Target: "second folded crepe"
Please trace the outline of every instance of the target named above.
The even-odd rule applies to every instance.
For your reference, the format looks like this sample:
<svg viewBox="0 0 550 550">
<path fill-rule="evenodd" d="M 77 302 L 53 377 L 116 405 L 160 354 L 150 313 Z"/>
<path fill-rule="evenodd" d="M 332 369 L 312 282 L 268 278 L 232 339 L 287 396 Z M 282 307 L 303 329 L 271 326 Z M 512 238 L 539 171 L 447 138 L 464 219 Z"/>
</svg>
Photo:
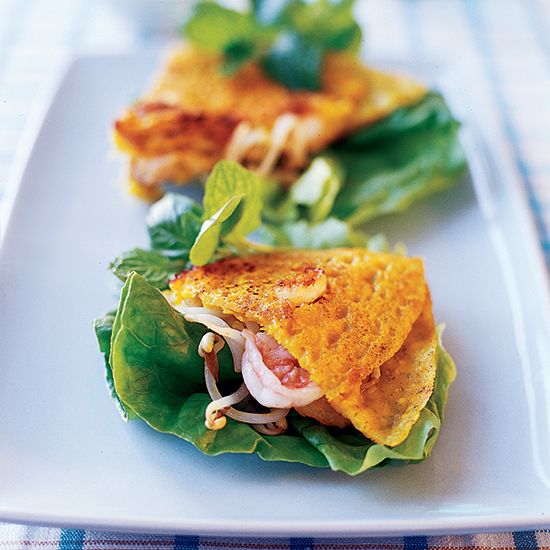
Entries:
<svg viewBox="0 0 550 550">
<path fill-rule="evenodd" d="M 115 140 L 120 149 L 130 155 L 132 181 L 143 189 L 154 189 L 164 182 L 185 183 L 210 171 L 216 162 L 224 158 L 237 161 L 263 175 L 271 173 L 276 168 L 282 173 L 305 168 L 312 153 L 320 151 L 339 138 L 388 115 L 400 107 L 414 103 L 426 95 L 426 89 L 414 80 L 364 67 L 355 56 L 345 53 L 331 54 L 326 58 L 322 76 L 323 88 L 318 91 L 293 91 L 268 78 L 257 64 L 249 63 L 236 74 L 228 76 L 220 71 L 221 57 L 214 53 L 191 47 L 183 47 L 173 52 L 153 87 L 143 98 L 127 110 L 115 123 Z"/>
</svg>

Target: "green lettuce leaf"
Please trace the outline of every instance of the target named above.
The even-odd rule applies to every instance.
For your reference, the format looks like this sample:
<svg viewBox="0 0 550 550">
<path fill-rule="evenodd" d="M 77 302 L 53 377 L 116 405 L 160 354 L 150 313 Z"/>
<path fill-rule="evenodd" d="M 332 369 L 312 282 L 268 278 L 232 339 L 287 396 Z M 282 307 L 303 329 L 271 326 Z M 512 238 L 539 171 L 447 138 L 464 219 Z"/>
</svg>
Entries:
<svg viewBox="0 0 550 550">
<path fill-rule="evenodd" d="M 186 263 L 183 259 L 169 257 L 158 251 L 135 248 L 117 257 L 114 261 L 110 263 L 109 268 L 120 280 L 124 282 L 132 272 L 136 272 L 146 279 L 149 283 L 162 290 L 168 288 L 168 280 L 186 267 Z"/>
<path fill-rule="evenodd" d="M 458 123 L 453 117 L 442 95 L 434 91 L 429 91 L 421 100 L 412 105 L 399 108 L 380 121 L 360 129 L 345 139 L 342 144 L 347 147 L 361 147 L 371 144 L 396 138 L 408 132 L 434 128 L 458 127 Z"/>
<path fill-rule="evenodd" d="M 96 335 L 101 353 L 103 353 L 105 361 L 105 380 L 109 393 L 115 402 L 117 409 L 122 417 L 125 421 L 137 417 L 129 408 L 122 403 L 115 389 L 112 369 L 110 363 L 111 340 L 114 321 L 115 322 L 116 310 L 107 313 L 104 317 L 95 319 L 93 325 Z"/>
<path fill-rule="evenodd" d="M 203 361 L 197 353 L 199 341 L 208 330 L 203 325 L 186 321 L 182 315 L 169 305 L 162 293 L 137 273 L 132 273 L 124 285 L 112 329 L 110 361 L 114 378 L 116 391 L 121 401 L 129 405 L 139 416 L 145 406 L 150 414 L 162 416 L 173 403 L 179 403 L 181 398 L 204 388 Z M 226 348 L 220 352 L 219 381 L 231 380 L 238 377 L 233 370 L 232 358 Z M 123 377 L 116 373 L 122 368 L 127 369 Z"/>
<path fill-rule="evenodd" d="M 444 102 L 437 100 L 431 95 L 415 106 L 408 108 L 396 118 L 403 123 L 402 132 L 397 131 L 398 122 L 382 121 L 377 129 L 376 125 L 353 138 L 334 147 L 328 152 L 346 168 L 346 182 L 335 199 L 332 215 L 356 225 L 385 214 L 403 211 L 416 201 L 453 185 L 464 171 L 466 166 L 465 156 L 458 138 L 458 124 L 451 116 Z"/>
<path fill-rule="evenodd" d="M 291 187 L 289 194 L 295 204 L 305 207 L 307 218 L 313 223 L 325 220 L 332 210 L 334 202 L 343 184 L 344 178 L 344 171 L 342 165 L 337 162 L 332 158 L 324 156 L 318 156 L 313 160 L 308 168 Z"/>
<path fill-rule="evenodd" d="M 313 420 L 293 415 L 289 417 L 290 429 L 288 433 L 278 436 L 265 436 L 257 433 L 250 426 L 229 419 L 225 428 L 218 431 L 207 430 L 204 425 L 204 412 L 210 400 L 204 390 L 202 361 L 196 352 L 199 341 L 206 329 L 200 325 L 189 323 L 169 305 L 160 292 L 137 274 L 132 274 L 124 286 L 112 333 L 110 359 L 118 398 L 140 418 L 157 430 L 175 435 L 190 442 L 205 454 L 214 455 L 225 453 L 255 453 L 263 459 L 297 462 L 316 467 L 328 467 L 354 475 L 375 467 L 421 461 L 427 458 L 439 433 L 448 388 L 455 376 L 455 368 L 451 359 L 440 343 L 438 351 L 436 384 L 433 394 L 407 439 L 400 445 L 392 449 L 372 442 L 353 429 L 339 430 L 325 427 Z M 220 355 L 220 380 L 229 380 L 232 365 L 229 357 Z"/>
<path fill-rule="evenodd" d="M 271 183 L 264 183 L 264 207 L 262 215 L 265 224 L 273 227 L 278 237 L 271 241 L 287 244 L 296 240 L 288 236 L 303 227 L 305 221 L 317 223 L 333 217 L 354 227 L 380 216 L 405 210 L 415 202 L 454 185 L 466 168 L 465 156 L 459 141 L 459 125 L 453 117 L 441 95 L 431 91 L 416 104 L 399 109 L 381 121 L 360 130 L 314 158 L 308 168 L 287 191 Z M 344 230 L 342 225 L 333 241 L 341 243 Z M 304 242 L 309 239 L 305 236 L 300 240 Z"/>
<path fill-rule="evenodd" d="M 344 183 L 344 171 L 343 166 L 331 157 L 321 155 L 314 158 L 310 165 L 288 190 L 273 180 L 262 180 L 262 187 L 263 201 L 262 218 L 264 222 L 275 225 L 301 220 L 315 223 L 323 221 L 329 216 L 334 204 L 335 199 Z"/>
<path fill-rule="evenodd" d="M 200 231 L 202 220 L 202 209 L 194 200 L 183 195 L 172 193 L 168 193 L 150 207 L 146 220 L 152 250 L 161 251 L 166 256 L 188 260 L 191 247 Z"/>
<path fill-rule="evenodd" d="M 290 248 L 315 249 L 356 246 L 362 246 L 370 248 L 369 244 L 370 238 L 359 230 L 353 229 L 348 223 L 333 217 L 313 224 L 303 220 L 276 225 L 266 223 L 250 236 L 250 241 L 274 247 Z"/>
<path fill-rule="evenodd" d="M 280 183 L 275 180 L 269 179 L 264 179 L 262 187 L 262 195 L 263 205 L 261 215 L 263 222 L 279 224 L 297 220 L 301 214 L 299 207 L 291 196 L 290 191 L 284 188 Z"/>
</svg>

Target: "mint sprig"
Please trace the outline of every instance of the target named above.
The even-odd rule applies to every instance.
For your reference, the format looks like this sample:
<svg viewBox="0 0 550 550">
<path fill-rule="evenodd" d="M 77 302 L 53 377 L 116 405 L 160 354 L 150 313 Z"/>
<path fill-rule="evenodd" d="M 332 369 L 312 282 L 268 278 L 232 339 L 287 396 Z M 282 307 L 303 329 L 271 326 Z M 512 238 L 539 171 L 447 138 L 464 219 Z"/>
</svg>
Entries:
<svg viewBox="0 0 550 550">
<path fill-rule="evenodd" d="M 223 72 L 228 75 L 237 72 L 244 64 L 253 60 L 258 61 L 268 76 L 291 89 L 318 90 L 322 87 L 321 75 L 323 59 L 329 51 L 357 50 L 361 40 L 361 30 L 353 18 L 352 11 L 354 0 L 251 0 L 248 12 L 241 12 L 223 7 L 213 2 L 202 2 L 197 5 L 192 16 L 183 29 L 185 37 L 200 47 L 223 54 L 224 58 Z"/>
</svg>

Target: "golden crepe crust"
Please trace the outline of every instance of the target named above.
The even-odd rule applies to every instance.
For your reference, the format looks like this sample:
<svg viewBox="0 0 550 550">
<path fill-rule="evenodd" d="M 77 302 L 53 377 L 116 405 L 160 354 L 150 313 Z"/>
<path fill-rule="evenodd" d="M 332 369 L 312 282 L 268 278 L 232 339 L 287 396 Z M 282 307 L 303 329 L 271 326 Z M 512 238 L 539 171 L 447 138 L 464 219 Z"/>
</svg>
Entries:
<svg viewBox="0 0 550 550">
<path fill-rule="evenodd" d="M 369 424 L 364 422 L 361 409 L 355 415 L 346 403 L 365 380 L 400 349 L 423 308 L 427 292 L 422 263 L 420 259 L 370 252 L 362 248 L 313 251 L 294 251 L 275 254 L 231 258 L 184 272 L 169 284 L 178 298 L 200 298 L 205 306 L 218 308 L 242 321 L 254 321 L 289 351 L 310 374 L 311 379 L 320 387 L 334 409 L 350 419 L 356 428 L 376 441 L 377 434 L 368 432 Z M 294 281 L 297 296 L 304 294 L 304 286 L 317 277 L 320 269 L 327 278 L 326 291 L 313 302 L 300 305 L 293 301 L 281 298 L 280 288 L 284 287 L 286 293 Z"/>
<path fill-rule="evenodd" d="M 158 102 L 140 102 L 128 110 L 124 118 L 115 121 L 115 129 L 117 144 L 123 151 L 129 149 L 143 156 L 152 157 L 174 151 L 180 151 L 188 149 L 202 152 L 207 155 L 218 154 L 222 151 L 238 123 L 237 119 L 227 115 L 202 112 L 195 113 L 189 112 L 179 106 Z"/>
<path fill-rule="evenodd" d="M 339 412 L 351 420 L 355 427 L 375 441 L 390 446 L 398 445 L 406 438 L 432 393 L 436 374 L 436 360 L 437 340 L 430 296 L 428 291 L 421 315 L 416 321 L 403 345 L 396 354 L 380 367 L 380 377 L 377 383 L 365 388 L 365 384 L 350 385 L 348 392 L 338 407 Z"/>
<path fill-rule="evenodd" d="M 303 127 L 289 136 L 282 152 L 280 163 L 283 168 L 303 168 L 309 154 L 321 150 L 343 135 L 386 116 L 397 108 L 417 101 L 427 92 L 423 86 L 405 77 L 390 75 L 362 66 L 355 57 L 345 53 L 330 54 L 324 59 L 322 91 L 292 91 L 269 79 L 256 64 L 247 64 L 235 75 L 225 77 L 220 70 L 221 57 L 216 54 L 184 46 L 173 53 L 151 91 L 139 102 L 124 113 L 115 123 L 115 141 L 118 147 L 134 159 L 133 178 L 143 185 L 157 185 L 167 180 L 182 183 L 208 172 L 217 161 L 222 158 L 238 123 L 245 122 L 269 135 L 277 118 L 284 114 L 294 115 Z M 267 151 L 268 141 L 251 148 L 242 159 L 243 164 L 253 167 L 260 163 Z M 305 143 L 305 154 L 295 152 L 302 149 Z"/>
<path fill-rule="evenodd" d="M 220 116 L 228 115 L 239 120 L 247 120 L 255 126 L 271 127 L 277 117 L 284 113 L 293 113 L 303 116 L 325 112 L 333 112 L 335 120 L 350 113 L 355 103 L 364 96 L 366 84 L 362 76 L 355 73 L 359 65 L 352 57 L 342 54 L 326 60 L 323 82 L 323 92 L 292 91 L 267 77 L 257 64 L 248 63 L 235 75 L 225 76 L 220 69 L 223 60 L 220 55 L 200 49 L 185 47 L 174 52 L 156 84 L 145 97 L 145 101 L 179 105 L 191 113 L 209 113 Z"/>
</svg>

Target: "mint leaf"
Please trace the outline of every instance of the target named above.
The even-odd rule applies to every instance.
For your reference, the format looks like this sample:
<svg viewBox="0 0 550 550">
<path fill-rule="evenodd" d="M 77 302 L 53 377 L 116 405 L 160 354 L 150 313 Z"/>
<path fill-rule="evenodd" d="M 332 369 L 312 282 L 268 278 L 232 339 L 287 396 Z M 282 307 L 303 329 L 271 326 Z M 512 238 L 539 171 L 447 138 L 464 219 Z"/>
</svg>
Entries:
<svg viewBox="0 0 550 550">
<path fill-rule="evenodd" d="M 188 197 L 173 193 L 169 193 L 151 206 L 146 219 L 151 246 L 155 250 L 162 251 L 164 255 L 188 260 L 190 250 L 200 230 L 202 222 L 202 210 L 198 204 Z"/>
<path fill-rule="evenodd" d="M 157 251 L 149 251 L 137 248 L 120 255 L 109 266 L 110 269 L 118 278 L 124 282 L 132 272 L 137 272 L 152 285 L 161 290 L 168 289 L 167 283 L 170 278 L 181 271 L 186 267 L 186 263 L 183 259 L 170 258 Z"/>
<path fill-rule="evenodd" d="M 288 21 L 288 26 L 292 26 L 296 32 L 305 37 L 309 41 L 325 48 L 334 50 L 357 49 L 361 39 L 361 30 L 355 22 L 352 11 L 354 0 L 323 0 L 307 1 L 299 0 L 291 3 L 287 10 L 286 16 Z"/>
<path fill-rule="evenodd" d="M 196 6 L 193 14 L 184 27 L 183 32 L 189 40 L 206 49 L 222 52 L 231 44 L 245 41 L 254 42 L 261 37 L 261 27 L 256 23 L 251 15 L 226 8 L 211 2 L 200 2 Z"/>
<path fill-rule="evenodd" d="M 295 32 L 283 32 L 275 41 L 263 59 L 262 66 L 268 76 L 284 85 L 291 90 L 319 90 L 321 86 L 321 64 L 324 52 L 322 47 L 309 41 L 303 36 Z"/>
<path fill-rule="evenodd" d="M 220 161 L 214 167 L 205 185 L 205 193 L 203 201 L 204 218 L 211 217 L 233 197 L 243 194 L 243 204 L 239 211 L 240 216 L 232 229 L 225 236 L 227 240 L 238 240 L 246 236 L 261 224 L 262 196 L 262 183 L 260 178 L 237 163 L 232 161 Z"/>
<path fill-rule="evenodd" d="M 204 265 L 212 259 L 219 245 L 222 234 L 223 223 L 229 221 L 231 217 L 236 211 L 245 195 L 243 194 L 233 196 L 218 210 L 211 216 L 203 222 L 200 232 L 190 252 L 190 261 L 196 266 Z"/>
<path fill-rule="evenodd" d="M 328 50 L 357 50 L 361 40 L 361 30 L 354 20 L 352 12 L 354 0 L 251 0 L 251 10 L 245 13 L 229 9 L 210 2 L 199 3 L 192 17 L 184 27 L 185 36 L 196 45 L 224 54 L 223 70 L 226 75 L 234 74 L 248 61 L 258 59 L 268 76 L 291 89 L 319 90 L 321 86 L 321 73 L 323 57 Z"/>
</svg>

